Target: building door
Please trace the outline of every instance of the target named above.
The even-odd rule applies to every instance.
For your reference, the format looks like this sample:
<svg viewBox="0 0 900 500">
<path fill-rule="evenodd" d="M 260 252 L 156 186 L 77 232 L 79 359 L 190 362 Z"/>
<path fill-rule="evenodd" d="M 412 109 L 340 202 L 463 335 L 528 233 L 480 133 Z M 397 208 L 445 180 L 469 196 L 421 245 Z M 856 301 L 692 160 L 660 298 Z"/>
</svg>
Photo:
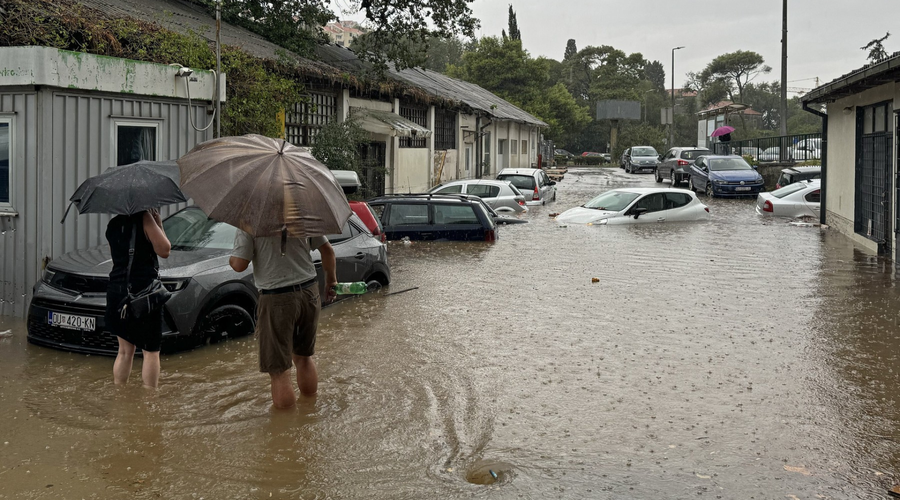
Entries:
<svg viewBox="0 0 900 500">
<path fill-rule="evenodd" d="M 507 157 L 507 139 L 498 139 L 497 148 L 497 172 L 507 167 L 506 159 Z"/>
<path fill-rule="evenodd" d="M 890 102 L 857 108 L 857 143 L 854 229 L 856 233 L 878 243 L 880 254 L 891 255 L 892 238 L 893 172 L 893 115 Z"/>
<path fill-rule="evenodd" d="M 362 187 L 361 194 L 364 199 L 383 195 L 385 191 L 386 151 L 386 142 L 372 142 L 367 144 L 363 144 L 359 146 L 362 167 L 360 173 Z"/>
</svg>

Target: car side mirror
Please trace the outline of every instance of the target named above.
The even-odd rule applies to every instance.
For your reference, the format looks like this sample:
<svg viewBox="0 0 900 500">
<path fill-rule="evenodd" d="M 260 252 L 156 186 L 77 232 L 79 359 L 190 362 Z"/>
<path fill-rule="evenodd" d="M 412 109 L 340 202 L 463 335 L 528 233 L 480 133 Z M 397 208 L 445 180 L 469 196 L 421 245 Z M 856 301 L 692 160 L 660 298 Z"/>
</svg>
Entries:
<svg viewBox="0 0 900 500">
<path fill-rule="evenodd" d="M 759 169 L 758 168 L 758 165 L 751 165 L 751 167 L 755 170 Z"/>
<path fill-rule="evenodd" d="M 556 184 L 556 181 L 551 181 L 553 180 L 549 181 L 548 185 L 553 186 L 557 185 Z"/>
<path fill-rule="evenodd" d="M 642 207 L 638 207 L 631 210 L 631 214 L 633 214 L 635 220 L 636 220 L 640 217 L 639 216 L 647 212 L 649 210 L 646 208 Z"/>
</svg>

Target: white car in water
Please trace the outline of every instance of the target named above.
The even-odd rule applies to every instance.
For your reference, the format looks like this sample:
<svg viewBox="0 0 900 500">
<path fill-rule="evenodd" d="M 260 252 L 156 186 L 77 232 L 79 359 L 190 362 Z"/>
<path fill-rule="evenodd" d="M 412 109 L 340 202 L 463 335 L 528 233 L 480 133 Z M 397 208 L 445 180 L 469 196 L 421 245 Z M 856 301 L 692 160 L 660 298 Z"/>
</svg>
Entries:
<svg viewBox="0 0 900 500">
<path fill-rule="evenodd" d="M 766 215 L 795 218 L 800 217 L 820 217 L 821 182 L 820 178 L 795 182 L 771 192 L 763 192 L 758 195 L 756 207 L 756 212 L 761 215 Z"/>
<path fill-rule="evenodd" d="M 570 209 L 558 215 L 555 220 L 561 223 L 605 225 L 652 223 L 692 221 L 707 220 L 710 215 L 708 207 L 701 203 L 694 192 L 688 190 L 667 188 L 621 188 L 604 192 L 581 206 Z"/>
</svg>

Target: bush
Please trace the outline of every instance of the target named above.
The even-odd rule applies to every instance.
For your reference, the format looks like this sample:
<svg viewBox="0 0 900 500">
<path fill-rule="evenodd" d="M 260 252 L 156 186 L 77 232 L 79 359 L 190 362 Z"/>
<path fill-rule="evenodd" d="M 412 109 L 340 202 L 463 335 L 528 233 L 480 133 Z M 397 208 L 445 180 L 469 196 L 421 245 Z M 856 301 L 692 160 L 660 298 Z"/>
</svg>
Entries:
<svg viewBox="0 0 900 500">
<path fill-rule="evenodd" d="M 598 166 L 606 162 L 604 158 L 599 156 L 589 156 L 587 157 L 575 157 L 574 161 L 574 165 L 579 165 Z"/>
</svg>

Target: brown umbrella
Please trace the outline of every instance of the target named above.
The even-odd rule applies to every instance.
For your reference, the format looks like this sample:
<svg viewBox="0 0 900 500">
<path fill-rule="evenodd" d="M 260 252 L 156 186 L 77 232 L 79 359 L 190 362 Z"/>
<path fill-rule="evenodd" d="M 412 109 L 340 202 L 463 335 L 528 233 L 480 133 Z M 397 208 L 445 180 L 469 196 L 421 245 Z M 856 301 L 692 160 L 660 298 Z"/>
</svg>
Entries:
<svg viewBox="0 0 900 500">
<path fill-rule="evenodd" d="M 177 161 L 181 175 L 181 188 L 210 218 L 233 225 L 255 236 L 276 236 L 280 233 L 297 237 L 305 237 L 339 233 L 352 212 L 342 189 L 329 169 L 313 157 L 306 148 L 296 147 L 283 140 L 252 134 L 238 137 L 224 137 L 201 143 Z"/>
</svg>

